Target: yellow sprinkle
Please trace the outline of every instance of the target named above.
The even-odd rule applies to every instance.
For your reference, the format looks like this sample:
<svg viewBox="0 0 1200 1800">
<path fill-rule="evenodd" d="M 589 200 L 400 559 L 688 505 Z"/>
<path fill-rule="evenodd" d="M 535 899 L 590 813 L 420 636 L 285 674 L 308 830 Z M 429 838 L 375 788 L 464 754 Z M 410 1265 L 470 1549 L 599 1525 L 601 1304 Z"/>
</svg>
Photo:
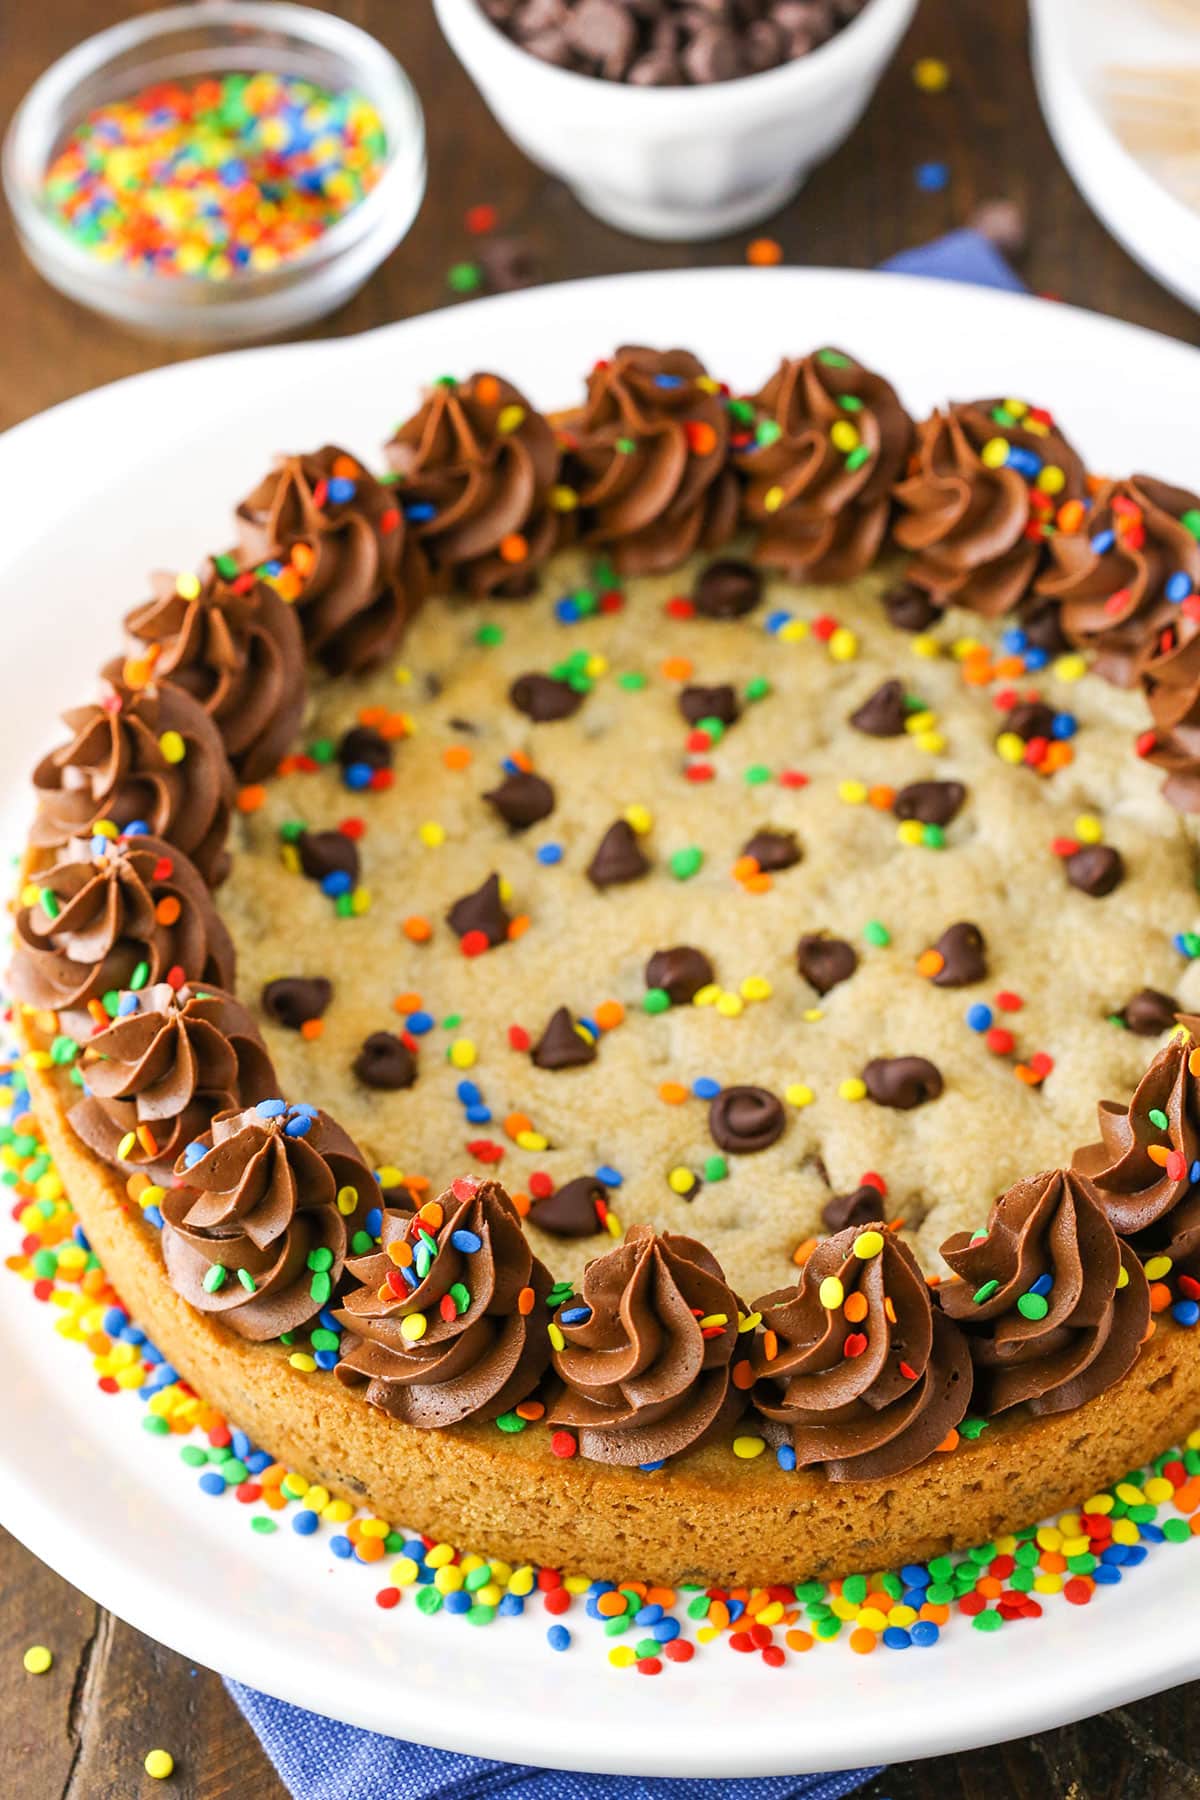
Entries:
<svg viewBox="0 0 1200 1800">
<path fill-rule="evenodd" d="M 780 640 L 786 642 L 794 642 L 801 641 L 807 638 L 809 634 L 809 626 L 807 622 L 799 619 L 793 619 L 786 622 L 780 629 L 777 635 Z"/>
<path fill-rule="evenodd" d="M 457 1039 L 451 1045 L 449 1051 L 449 1059 L 454 1067 L 464 1069 L 472 1067 L 477 1059 L 477 1047 L 471 1039 Z"/>
<path fill-rule="evenodd" d="M 328 1503 L 330 1498 L 328 1490 L 319 1484 L 313 1484 L 306 1492 L 303 1503 L 305 1508 L 321 1513 Z"/>
<path fill-rule="evenodd" d="M 802 1013 L 803 1020 L 810 1023 L 817 1022 L 824 1017 L 824 1011 L 820 1008 L 813 1007 L 804 1009 Z"/>
<path fill-rule="evenodd" d="M 764 977 L 752 976 L 744 979 L 740 984 L 739 990 L 743 998 L 749 1001 L 767 1000 L 771 995 L 772 989 L 770 982 Z"/>
<path fill-rule="evenodd" d="M 738 1325 L 739 1334 L 755 1331 L 762 1320 L 762 1314 L 756 1311 L 749 1314 L 739 1314 Z"/>
<path fill-rule="evenodd" d="M 518 1148 L 530 1152 L 539 1152 L 548 1148 L 548 1139 L 541 1133 L 530 1130 L 523 1130 L 518 1132 L 514 1141 Z"/>
<path fill-rule="evenodd" d="M 550 502 L 554 510 L 563 513 L 571 512 L 577 509 L 579 505 L 579 497 L 576 491 L 565 485 L 557 485 L 551 489 Z"/>
<path fill-rule="evenodd" d="M 515 403 L 507 405 L 500 410 L 496 422 L 497 429 L 500 434 L 506 435 L 518 430 L 525 420 L 526 416 L 526 411 L 524 407 Z"/>
<path fill-rule="evenodd" d="M 777 512 L 783 504 L 785 499 L 784 489 L 778 485 L 774 485 L 765 494 L 763 500 L 764 511 L 771 513 Z"/>
<path fill-rule="evenodd" d="M 421 842 L 428 847 L 438 847 L 445 842 L 447 833 L 444 826 L 436 821 L 425 821 L 418 829 L 418 835 Z"/>
<path fill-rule="evenodd" d="M 698 990 L 693 997 L 693 1005 L 704 1006 L 714 1005 L 720 997 L 721 991 L 718 985 L 710 982 Z"/>
<path fill-rule="evenodd" d="M 828 653 L 835 662 L 847 662 L 857 657 L 859 646 L 856 634 L 847 627 L 837 627 L 828 640 Z"/>
<path fill-rule="evenodd" d="M 392 1565 L 391 1574 L 393 1582 L 399 1586 L 405 1586 L 412 1585 L 418 1578 L 420 1571 L 420 1567 L 414 1559 L 408 1556 L 402 1556 Z"/>
<path fill-rule="evenodd" d="M 357 1208 L 359 1201 L 358 1191 L 354 1186 L 346 1185 L 337 1190 L 336 1201 L 339 1212 L 346 1217 L 350 1216 Z"/>
<path fill-rule="evenodd" d="M 624 1229 L 619 1218 L 610 1208 L 606 1215 L 605 1226 L 610 1236 L 619 1240 L 624 1234 Z"/>
<path fill-rule="evenodd" d="M 512 884 L 508 878 L 502 876 L 499 881 L 499 894 L 502 901 L 507 904 L 512 899 L 513 893 Z"/>
<path fill-rule="evenodd" d="M 1080 653 L 1068 653 L 1056 659 L 1052 667 L 1053 675 L 1060 681 L 1070 683 L 1080 679 L 1087 673 L 1087 661 Z"/>
<path fill-rule="evenodd" d="M 823 1279 L 818 1290 L 818 1297 L 821 1305 L 828 1311 L 837 1311 L 842 1307 L 845 1296 L 843 1284 L 837 1276 L 830 1275 Z"/>
<path fill-rule="evenodd" d="M 519 1596 L 527 1596 L 532 1592 L 536 1582 L 536 1574 L 531 1565 L 523 1565 L 512 1573 L 509 1583 L 509 1591 Z"/>
<path fill-rule="evenodd" d="M 735 1456 L 743 1460 L 753 1460 L 763 1453 L 766 1447 L 765 1440 L 759 1437 L 749 1436 L 738 1436 L 733 1441 L 733 1449 Z"/>
<path fill-rule="evenodd" d="M 898 826 L 896 832 L 897 841 L 907 846 L 920 846 L 923 841 L 923 827 L 919 820 L 903 820 Z"/>
<path fill-rule="evenodd" d="M 836 449 L 846 455 L 856 448 L 860 441 L 858 432 L 849 420 L 839 418 L 829 430 L 830 441 Z"/>
<path fill-rule="evenodd" d="M 668 1186 L 676 1193 L 682 1196 L 689 1194 L 696 1185 L 696 1179 L 692 1171 L 682 1166 L 677 1166 L 670 1171 L 667 1177 Z"/>
<path fill-rule="evenodd" d="M 179 573 L 176 579 L 175 590 L 180 597 L 189 600 L 197 598 L 201 590 L 201 584 L 195 573 Z"/>
<path fill-rule="evenodd" d="M 174 1759 L 170 1752 L 163 1749 L 151 1749 L 144 1759 L 144 1769 L 151 1778 L 158 1780 L 169 1779 L 175 1767 Z"/>
<path fill-rule="evenodd" d="M 162 1186 L 150 1183 L 137 1196 L 139 1206 L 144 1209 L 153 1206 L 159 1206 L 165 1197 L 166 1191 Z"/>
<path fill-rule="evenodd" d="M 887 1616 L 876 1607 L 862 1607 L 856 1615 L 856 1624 L 868 1630 L 881 1633 L 887 1626 Z"/>
<path fill-rule="evenodd" d="M 994 470 L 1004 467 L 1007 462 L 1010 448 L 1007 440 L 1001 437 L 994 437 L 986 442 L 980 452 L 980 459 L 984 466 Z"/>
<path fill-rule="evenodd" d="M 1053 464 L 1045 464 L 1036 478 L 1036 488 L 1047 495 L 1056 495 L 1062 491 L 1066 483 L 1065 473 L 1061 467 Z"/>
<path fill-rule="evenodd" d="M 159 748 L 165 760 L 171 764 L 178 764 L 185 760 L 187 752 L 185 742 L 181 734 L 175 730 L 168 730 L 159 737 Z"/>
<path fill-rule="evenodd" d="M 1029 406 L 1027 402 L 1019 398 L 1009 397 L 1003 400 L 1003 409 L 1012 417 L 1019 420 L 1024 419 L 1029 410 Z"/>
<path fill-rule="evenodd" d="M 936 725 L 936 715 L 928 707 L 907 714 L 904 723 L 904 729 L 907 734 L 915 736 Z"/>
<path fill-rule="evenodd" d="M 1124 1288 L 1128 1285 L 1130 1279 L 1128 1270 L 1123 1263 L 1118 1272 L 1117 1283 L 1117 1289 L 1120 1290 Z"/>
<path fill-rule="evenodd" d="M 644 835 L 650 831 L 653 821 L 653 815 L 646 806 L 639 804 L 633 804 L 626 808 L 623 816 L 637 835 Z"/>
<path fill-rule="evenodd" d="M 412 672 L 406 665 L 400 664 L 394 668 L 393 678 L 398 685 L 405 686 L 410 684 L 412 680 Z"/>
<path fill-rule="evenodd" d="M 426 1552 L 425 1560 L 427 1565 L 436 1569 L 450 1564 L 454 1558 L 454 1551 L 453 1546 L 443 1541 Z"/>
<path fill-rule="evenodd" d="M 731 992 L 722 992 L 716 1002 L 716 1010 L 720 1015 L 728 1017 L 738 1017 L 744 1009 L 744 1003 L 738 995 Z"/>
<path fill-rule="evenodd" d="M 945 62 L 940 59 L 931 57 L 922 57 L 915 62 L 912 69 L 912 79 L 917 88 L 926 93 L 937 93 L 942 91 L 948 86 L 950 79 L 950 71 Z"/>
<path fill-rule="evenodd" d="M 951 652 L 955 659 L 961 661 L 976 651 L 984 647 L 979 639 L 968 637 L 953 640 Z"/>
<path fill-rule="evenodd" d="M 815 1098 L 813 1090 L 805 1083 L 791 1083 L 785 1089 L 785 1099 L 789 1104 L 801 1109 L 811 1104 Z"/>
<path fill-rule="evenodd" d="M 557 1352 L 561 1352 L 565 1347 L 566 1340 L 559 1326 L 552 1321 L 548 1327 L 548 1335 L 553 1348 Z"/>
<path fill-rule="evenodd" d="M 402 1320 L 400 1329 L 403 1337 L 410 1342 L 419 1341 L 425 1334 L 427 1327 L 427 1321 L 425 1315 L 419 1311 L 408 1315 Z"/>
<path fill-rule="evenodd" d="M 868 1230 L 861 1233 L 856 1239 L 853 1246 L 855 1257 L 864 1260 L 869 1260 L 881 1253 L 884 1247 L 884 1238 L 880 1232 L 873 1230 Z"/>
<path fill-rule="evenodd" d="M 464 1574 L 460 1567 L 453 1565 L 448 1565 L 437 1570 L 434 1577 L 434 1586 L 440 1593 L 447 1594 L 461 1591 L 464 1581 Z"/>
<path fill-rule="evenodd" d="M 300 1372 L 309 1373 L 315 1371 L 317 1365 L 313 1356 L 304 1352 L 293 1352 L 288 1358 L 290 1366 Z"/>
<path fill-rule="evenodd" d="M 385 1189 L 401 1185 L 404 1179 L 403 1171 L 394 1165 L 382 1165 L 377 1172 L 379 1184 Z"/>
<path fill-rule="evenodd" d="M 837 790 L 839 799 L 844 803 L 850 805 L 860 805 L 866 802 L 868 791 L 867 787 L 863 782 L 856 780 L 844 780 L 839 782 Z"/>
<path fill-rule="evenodd" d="M 630 1666 L 636 1661 L 636 1654 L 632 1646 L 626 1644 L 614 1646 L 608 1653 L 608 1658 L 610 1665 L 616 1668 L 625 1668 Z"/>
<path fill-rule="evenodd" d="M 1024 762 L 1025 752 L 1025 743 L 1018 734 L 1010 732 L 1004 732 L 999 735 L 996 741 L 997 754 L 1007 763 L 1015 766 Z"/>
<path fill-rule="evenodd" d="M 1084 814 L 1077 817 L 1074 823 L 1074 835 L 1080 842 L 1090 844 L 1100 843 L 1103 839 L 1103 827 L 1100 821 L 1093 815 Z"/>
<path fill-rule="evenodd" d="M 860 1101 L 865 1098 L 867 1090 L 864 1081 L 858 1077 L 844 1079 L 839 1085 L 838 1092 L 840 1098 L 850 1101 Z"/>
<path fill-rule="evenodd" d="M 947 743 L 944 734 L 938 731 L 924 731 L 914 736 L 914 742 L 917 748 L 926 753 L 937 755 L 944 751 Z"/>
<path fill-rule="evenodd" d="M 294 844 L 285 843 L 280 846 L 280 860 L 285 869 L 290 873 L 295 874 L 300 872 L 301 866 L 298 850 Z"/>
<path fill-rule="evenodd" d="M 41 1645 L 34 1645 L 26 1650 L 23 1657 L 23 1665 L 27 1673 L 36 1675 L 45 1673 L 51 1668 L 53 1660 L 52 1652 L 46 1647 Z"/>
<path fill-rule="evenodd" d="M 1163 1279 L 1170 1271 L 1173 1266 L 1172 1257 L 1160 1255 L 1149 1259 L 1145 1266 L 1145 1273 L 1148 1281 L 1158 1281 Z"/>
<path fill-rule="evenodd" d="M 1153 1477 L 1144 1482 L 1144 1490 L 1146 1501 L 1157 1506 L 1172 1499 L 1175 1490 L 1171 1482 L 1164 1477 Z"/>
<path fill-rule="evenodd" d="M 920 634 L 912 639 L 910 648 L 914 654 L 925 659 L 935 659 L 941 654 L 941 647 L 937 640 L 926 634 Z"/>
<path fill-rule="evenodd" d="M 609 664 L 607 658 L 599 654 L 593 654 L 587 658 L 585 665 L 585 673 L 588 677 L 595 678 L 602 676 L 608 672 Z"/>
</svg>

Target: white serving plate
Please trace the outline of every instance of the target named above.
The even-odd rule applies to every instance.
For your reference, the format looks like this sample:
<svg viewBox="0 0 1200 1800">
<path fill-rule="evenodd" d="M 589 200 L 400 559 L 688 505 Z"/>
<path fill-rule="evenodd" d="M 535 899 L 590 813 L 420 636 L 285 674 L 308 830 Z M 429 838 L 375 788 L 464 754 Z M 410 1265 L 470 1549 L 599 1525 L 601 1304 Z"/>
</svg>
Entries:
<svg viewBox="0 0 1200 1800">
<path fill-rule="evenodd" d="M 410 1595 L 390 1614 L 374 1606 L 378 1572 L 335 1562 L 324 1535 L 253 1537 L 245 1508 L 204 1498 L 171 1449 L 145 1436 L 135 1400 L 95 1398 L 87 1353 L 57 1338 L 44 1312 L 16 1280 L 0 1273 L 0 1521 L 61 1574 L 128 1621 L 195 1660 L 289 1700 L 370 1728 L 504 1760 L 630 1774 L 716 1777 L 809 1771 L 937 1754 L 1048 1728 L 1200 1675 L 1200 1616 L 1178 1600 L 1200 1582 L 1200 1543 L 1163 1548 L 1083 1612 L 1051 1599 L 1042 1619 L 984 1637 L 957 1619 L 934 1650 L 857 1657 L 836 1643 L 773 1671 L 718 1644 L 651 1681 L 609 1668 L 599 1627 L 579 1617 L 568 1654 L 549 1652 L 541 1610 L 476 1631 L 457 1619 L 419 1615 Z M 226 542 L 230 504 L 256 481 L 273 450 L 339 440 L 368 456 L 433 375 L 494 366 L 547 406 L 572 400 L 591 361 L 621 342 L 687 343 L 737 387 L 758 385 L 780 354 L 838 342 L 889 374 L 915 412 L 949 396 L 1022 393 L 1055 410 L 1095 468 L 1148 468 L 1200 487 L 1200 355 L 1182 344 L 1063 306 L 906 277 L 824 271 L 738 269 L 586 281 L 476 302 L 344 341 L 239 352 L 138 377 L 61 406 L 0 438 L 0 596 L 5 626 L 0 831 L 11 846 L 27 813 L 27 777 L 33 750 L 52 739 L 54 709 L 84 698 L 151 566 L 179 567 Z"/>
</svg>

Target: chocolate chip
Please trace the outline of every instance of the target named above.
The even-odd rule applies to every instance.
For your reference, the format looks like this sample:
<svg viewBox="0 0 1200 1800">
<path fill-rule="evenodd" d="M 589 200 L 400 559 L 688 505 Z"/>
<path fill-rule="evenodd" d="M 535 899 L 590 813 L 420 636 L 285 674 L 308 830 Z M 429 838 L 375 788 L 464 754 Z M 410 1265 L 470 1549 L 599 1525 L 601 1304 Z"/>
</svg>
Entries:
<svg viewBox="0 0 1200 1800">
<path fill-rule="evenodd" d="M 679 946 L 655 952 L 645 966 L 645 981 L 648 989 L 656 989 L 666 992 L 673 1004 L 687 1004 L 701 988 L 711 985 L 715 978 L 713 967 L 708 957 L 700 950 L 690 946 Z"/>
<path fill-rule="evenodd" d="M 849 717 L 849 723 L 861 732 L 876 737 L 885 738 L 903 735 L 907 716 L 904 686 L 898 679 L 884 681 Z"/>
<path fill-rule="evenodd" d="M 511 774 L 496 788 L 485 793 L 483 797 L 514 831 L 522 831 L 550 815 L 555 805 L 554 791 L 550 783 L 532 772 L 516 771 Z"/>
<path fill-rule="evenodd" d="M 590 1064 L 596 1060 L 597 1053 L 595 1041 L 587 1032 L 578 1028 L 569 1010 L 560 1006 L 552 1015 L 532 1051 L 532 1061 L 538 1067 L 548 1070 L 556 1070 Z"/>
<path fill-rule="evenodd" d="M 388 769 L 393 765 L 393 745 L 375 727 L 359 725 L 351 728 L 344 733 L 337 746 L 337 759 L 343 769 L 355 765 L 368 767 L 373 771 Z"/>
<path fill-rule="evenodd" d="M 942 609 L 935 605 L 927 592 L 906 581 L 890 589 L 882 598 L 887 618 L 894 627 L 912 633 L 922 633 L 941 616 Z"/>
<path fill-rule="evenodd" d="M 968 921 L 959 921 L 946 928 L 933 948 L 943 957 L 943 967 L 932 977 L 934 985 L 946 988 L 955 988 L 972 984 L 985 978 L 987 971 L 984 937 L 978 926 Z"/>
<path fill-rule="evenodd" d="M 944 826 L 952 822 L 965 802 L 966 788 L 957 781 L 922 780 L 906 785 L 896 794 L 892 809 L 895 816 L 902 820 L 915 820 L 925 824 Z"/>
<path fill-rule="evenodd" d="M 696 582 L 692 597 L 695 611 L 700 617 L 717 620 L 730 620 L 744 616 L 754 610 L 761 601 L 763 584 L 760 572 L 750 564 L 737 559 L 722 559 L 709 564 L 701 573 Z"/>
<path fill-rule="evenodd" d="M 373 1089 L 398 1090 L 411 1086 L 417 1078 L 417 1060 L 408 1046 L 399 1036 L 387 1031 L 378 1031 L 369 1035 L 362 1045 L 353 1063 L 353 1072 L 363 1084 Z"/>
<path fill-rule="evenodd" d="M 605 834 L 588 865 L 586 873 L 595 887 L 600 888 L 631 882 L 644 875 L 650 869 L 650 863 L 642 851 L 637 835 L 628 821 L 622 819 L 614 822 Z"/>
<path fill-rule="evenodd" d="M 874 1058 L 861 1071 L 868 1095 L 876 1104 L 893 1109 L 910 1110 L 939 1097 L 943 1091 L 943 1079 L 937 1067 L 925 1058 L 917 1056 L 903 1056 L 895 1058 Z"/>
<path fill-rule="evenodd" d="M 765 1150 L 781 1136 L 785 1125 L 784 1109 L 777 1096 L 758 1086 L 734 1086 L 722 1090 L 710 1103 L 709 1124 L 711 1135 L 720 1148 L 731 1154 L 752 1154 Z"/>
<path fill-rule="evenodd" d="M 1003 729 L 1007 733 L 1013 733 L 1025 742 L 1052 737 L 1055 714 L 1052 708 L 1045 703 L 1036 699 L 1017 702 L 1006 714 Z"/>
<path fill-rule="evenodd" d="M 828 1233 L 835 1234 L 849 1227 L 857 1228 L 880 1221 L 883 1209 L 883 1201 L 879 1189 L 870 1183 L 865 1183 L 847 1193 L 833 1197 L 822 1210 L 821 1217 Z"/>
<path fill-rule="evenodd" d="M 514 681 L 509 691 L 509 697 L 514 707 L 535 722 L 551 722 L 571 717 L 583 703 L 584 695 L 568 682 L 539 673 L 526 673 Z"/>
<path fill-rule="evenodd" d="M 764 828 L 753 835 L 742 847 L 740 856 L 754 858 L 761 872 L 778 872 L 793 866 L 801 860 L 802 853 L 794 832 Z"/>
<path fill-rule="evenodd" d="M 797 947 L 797 967 L 799 972 L 816 990 L 820 995 L 824 995 L 853 975 L 858 965 L 858 955 L 848 942 L 825 934 L 807 934 L 802 936 Z"/>
<path fill-rule="evenodd" d="M 1055 657 L 1070 651 L 1072 647 L 1062 626 L 1060 601 L 1055 597 L 1030 596 L 1020 607 L 1018 613 L 1019 625 L 1028 645 Z"/>
<path fill-rule="evenodd" d="M 1119 1015 L 1127 1027 L 1136 1035 L 1149 1037 L 1158 1035 L 1174 1026 L 1177 1014 L 1180 1010 L 1177 1000 L 1159 990 L 1147 987 L 1135 994 L 1126 1002 Z"/>
<path fill-rule="evenodd" d="M 686 721 L 694 726 L 707 719 L 715 719 L 725 726 L 733 724 L 739 716 L 740 708 L 735 689 L 730 684 L 708 687 L 695 685 L 684 687 L 679 696 L 679 708 Z"/>
<path fill-rule="evenodd" d="M 1065 859 L 1065 867 L 1069 884 L 1091 897 L 1104 897 L 1111 893 L 1125 878 L 1125 866 L 1120 852 L 1112 846 L 1096 844 L 1082 846 Z"/>
<path fill-rule="evenodd" d="M 507 940 L 509 917 L 501 899 L 499 875 L 491 873 L 478 889 L 458 899 L 450 908 L 446 916 L 449 924 L 460 938 L 474 931 L 482 932 L 491 946 L 497 946 Z"/>
<path fill-rule="evenodd" d="M 338 829 L 316 832 L 303 831 L 295 841 L 303 873 L 311 879 L 320 882 L 335 874 L 349 875 L 352 886 L 357 884 L 360 866 L 359 854 L 356 841 Z"/>
<path fill-rule="evenodd" d="M 534 1202 L 528 1215 L 530 1222 L 549 1234 L 570 1238 L 590 1237 L 605 1228 L 601 1223 L 601 1210 L 606 1204 L 607 1192 L 603 1184 L 594 1176 L 583 1175 L 567 1181 L 547 1197 Z"/>
<path fill-rule="evenodd" d="M 285 1028 L 298 1031 L 306 1023 L 321 1017 L 331 1002 L 334 990 L 332 982 L 323 977 L 283 977 L 266 983 L 261 992 L 261 1004 L 268 1017 Z"/>
</svg>

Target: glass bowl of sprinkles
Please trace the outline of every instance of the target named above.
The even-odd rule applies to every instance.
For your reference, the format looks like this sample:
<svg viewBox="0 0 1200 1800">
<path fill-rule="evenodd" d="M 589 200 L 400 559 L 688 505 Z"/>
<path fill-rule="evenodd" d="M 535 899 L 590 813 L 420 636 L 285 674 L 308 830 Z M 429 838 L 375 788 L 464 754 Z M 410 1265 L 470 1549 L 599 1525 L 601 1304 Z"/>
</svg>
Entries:
<svg viewBox="0 0 1200 1800">
<path fill-rule="evenodd" d="M 203 0 L 126 21 L 79 44 L 35 82 L 13 118 L 3 148 L 3 184 L 25 251 L 44 278 L 74 300 L 143 333 L 197 343 L 227 344 L 272 336 L 305 325 L 345 302 L 405 236 L 423 201 L 426 174 L 423 114 L 411 82 L 386 50 L 362 30 L 328 14 L 277 0 Z"/>
</svg>

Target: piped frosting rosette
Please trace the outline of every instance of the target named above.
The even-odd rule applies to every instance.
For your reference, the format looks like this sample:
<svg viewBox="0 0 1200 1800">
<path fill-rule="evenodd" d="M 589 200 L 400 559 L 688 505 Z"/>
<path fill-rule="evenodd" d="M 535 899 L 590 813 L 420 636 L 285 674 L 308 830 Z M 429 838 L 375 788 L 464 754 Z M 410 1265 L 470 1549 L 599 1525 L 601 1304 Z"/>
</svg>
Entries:
<svg viewBox="0 0 1200 1800">
<path fill-rule="evenodd" d="M 971 1365 L 967 1347 L 956 1327 L 932 1308 L 928 1287 L 909 1249 L 880 1223 L 847 1229 L 817 1244 L 795 1287 L 772 1292 L 754 1305 L 764 1327 L 753 1351 L 754 1403 L 801 1468 L 818 1466 L 834 1481 L 889 1479 L 918 1465 L 953 1438 L 971 1398 Z"/>
<path fill-rule="evenodd" d="M 474 595 L 524 596 L 535 589 L 537 572 L 564 539 L 569 512 L 561 510 L 565 494 L 557 485 L 559 454 L 553 427 L 513 385 L 491 373 L 477 373 L 464 383 L 445 376 L 432 386 L 419 410 L 399 427 L 387 447 L 388 460 L 399 481 L 393 490 L 439 577 Z"/>
<path fill-rule="evenodd" d="M 553 1279 L 528 1246 L 514 1205 L 500 1184 L 463 1178 L 413 1215 L 385 1211 L 379 1250 L 351 1261 L 348 1274 L 361 1285 L 348 1293 L 337 1318 L 346 1329 L 337 1375 L 346 1385 L 364 1389 L 367 1402 L 406 1424 L 423 1429 L 494 1419 L 530 1396 L 551 1357 L 544 1319 Z"/>
<path fill-rule="evenodd" d="M 329 1116 L 317 1109 L 270 1098 L 249 1109 L 217 1115 L 210 1130 L 187 1147 L 175 1167 L 180 1183 L 163 1194 L 162 1248 L 168 1276 L 176 1291 L 196 1310 L 217 1316 L 242 1338 L 263 1342 L 307 1325 L 336 1295 L 351 1242 L 379 1202 L 379 1187 L 352 1140 Z"/>
<path fill-rule="evenodd" d="M 852 579 L 872 564 L 883 543 L 892 508 L 892 488 L 903 469 L 913 440 L 913 425 L 890 383 L 839 350 L 827 347 L 799 360 L 786 359 L 759 393 L 733 403 L 733 463 L 746 482 L 742 500 L 743 516 L 758 527 L 755 560 L 783 571 L 793 579 L 837 582 Z"/>
<path fill-rule="evenodd" d="M 1149 1290 L 1140 1264 L 1128 1245 L 1122 1245 L 1079 1175 L 1056 1169 L 1020 1180 L 995 1202 L 985 1232 L 955 1235 L 942 1246 L 942 1255 L 959 1279 L 941 1284 L 937 1297 L 942 1308 L 967 1334 L 976 1372 L 976 1404 L 993 1415 L 1024 1402 L 1034 1414 L 1053 1414 L 1075 1409 L 1109 1388 L 1133 1366 L 1150 1325 Z"/>
<path fill-rule="evenodd" d="M 738 482 L 728 464 L 729 414 L 720 386 L 690 352 L 625 346 L 592 369 L 584 406 L 555 418 L 564 458 L 562 479 L 580 510 L 585 541 L 609 550 L 618 571 L 629 576 L 673 569 L 696 550 L 715 550 L 731 539 L 737 524 Z"/>
<path fill-rule="evenodd" d="M 744 1392 L 732 1379 L 742 1314 L 717 1262 L 704 1246 L 689 1238 L 634 1225 L 620 1246 L 586 1266 L 580 1292 L 557 1309 L 551 1330 L 554 1370 L 564 1385 L 547 1413 L 550 1426 L 574 1428 L 582 1456 L 620 1466 L 652 1466 L 699 1443 L 718 1425 L 731 1423 L 744 1407 Z"/>
</svg>

